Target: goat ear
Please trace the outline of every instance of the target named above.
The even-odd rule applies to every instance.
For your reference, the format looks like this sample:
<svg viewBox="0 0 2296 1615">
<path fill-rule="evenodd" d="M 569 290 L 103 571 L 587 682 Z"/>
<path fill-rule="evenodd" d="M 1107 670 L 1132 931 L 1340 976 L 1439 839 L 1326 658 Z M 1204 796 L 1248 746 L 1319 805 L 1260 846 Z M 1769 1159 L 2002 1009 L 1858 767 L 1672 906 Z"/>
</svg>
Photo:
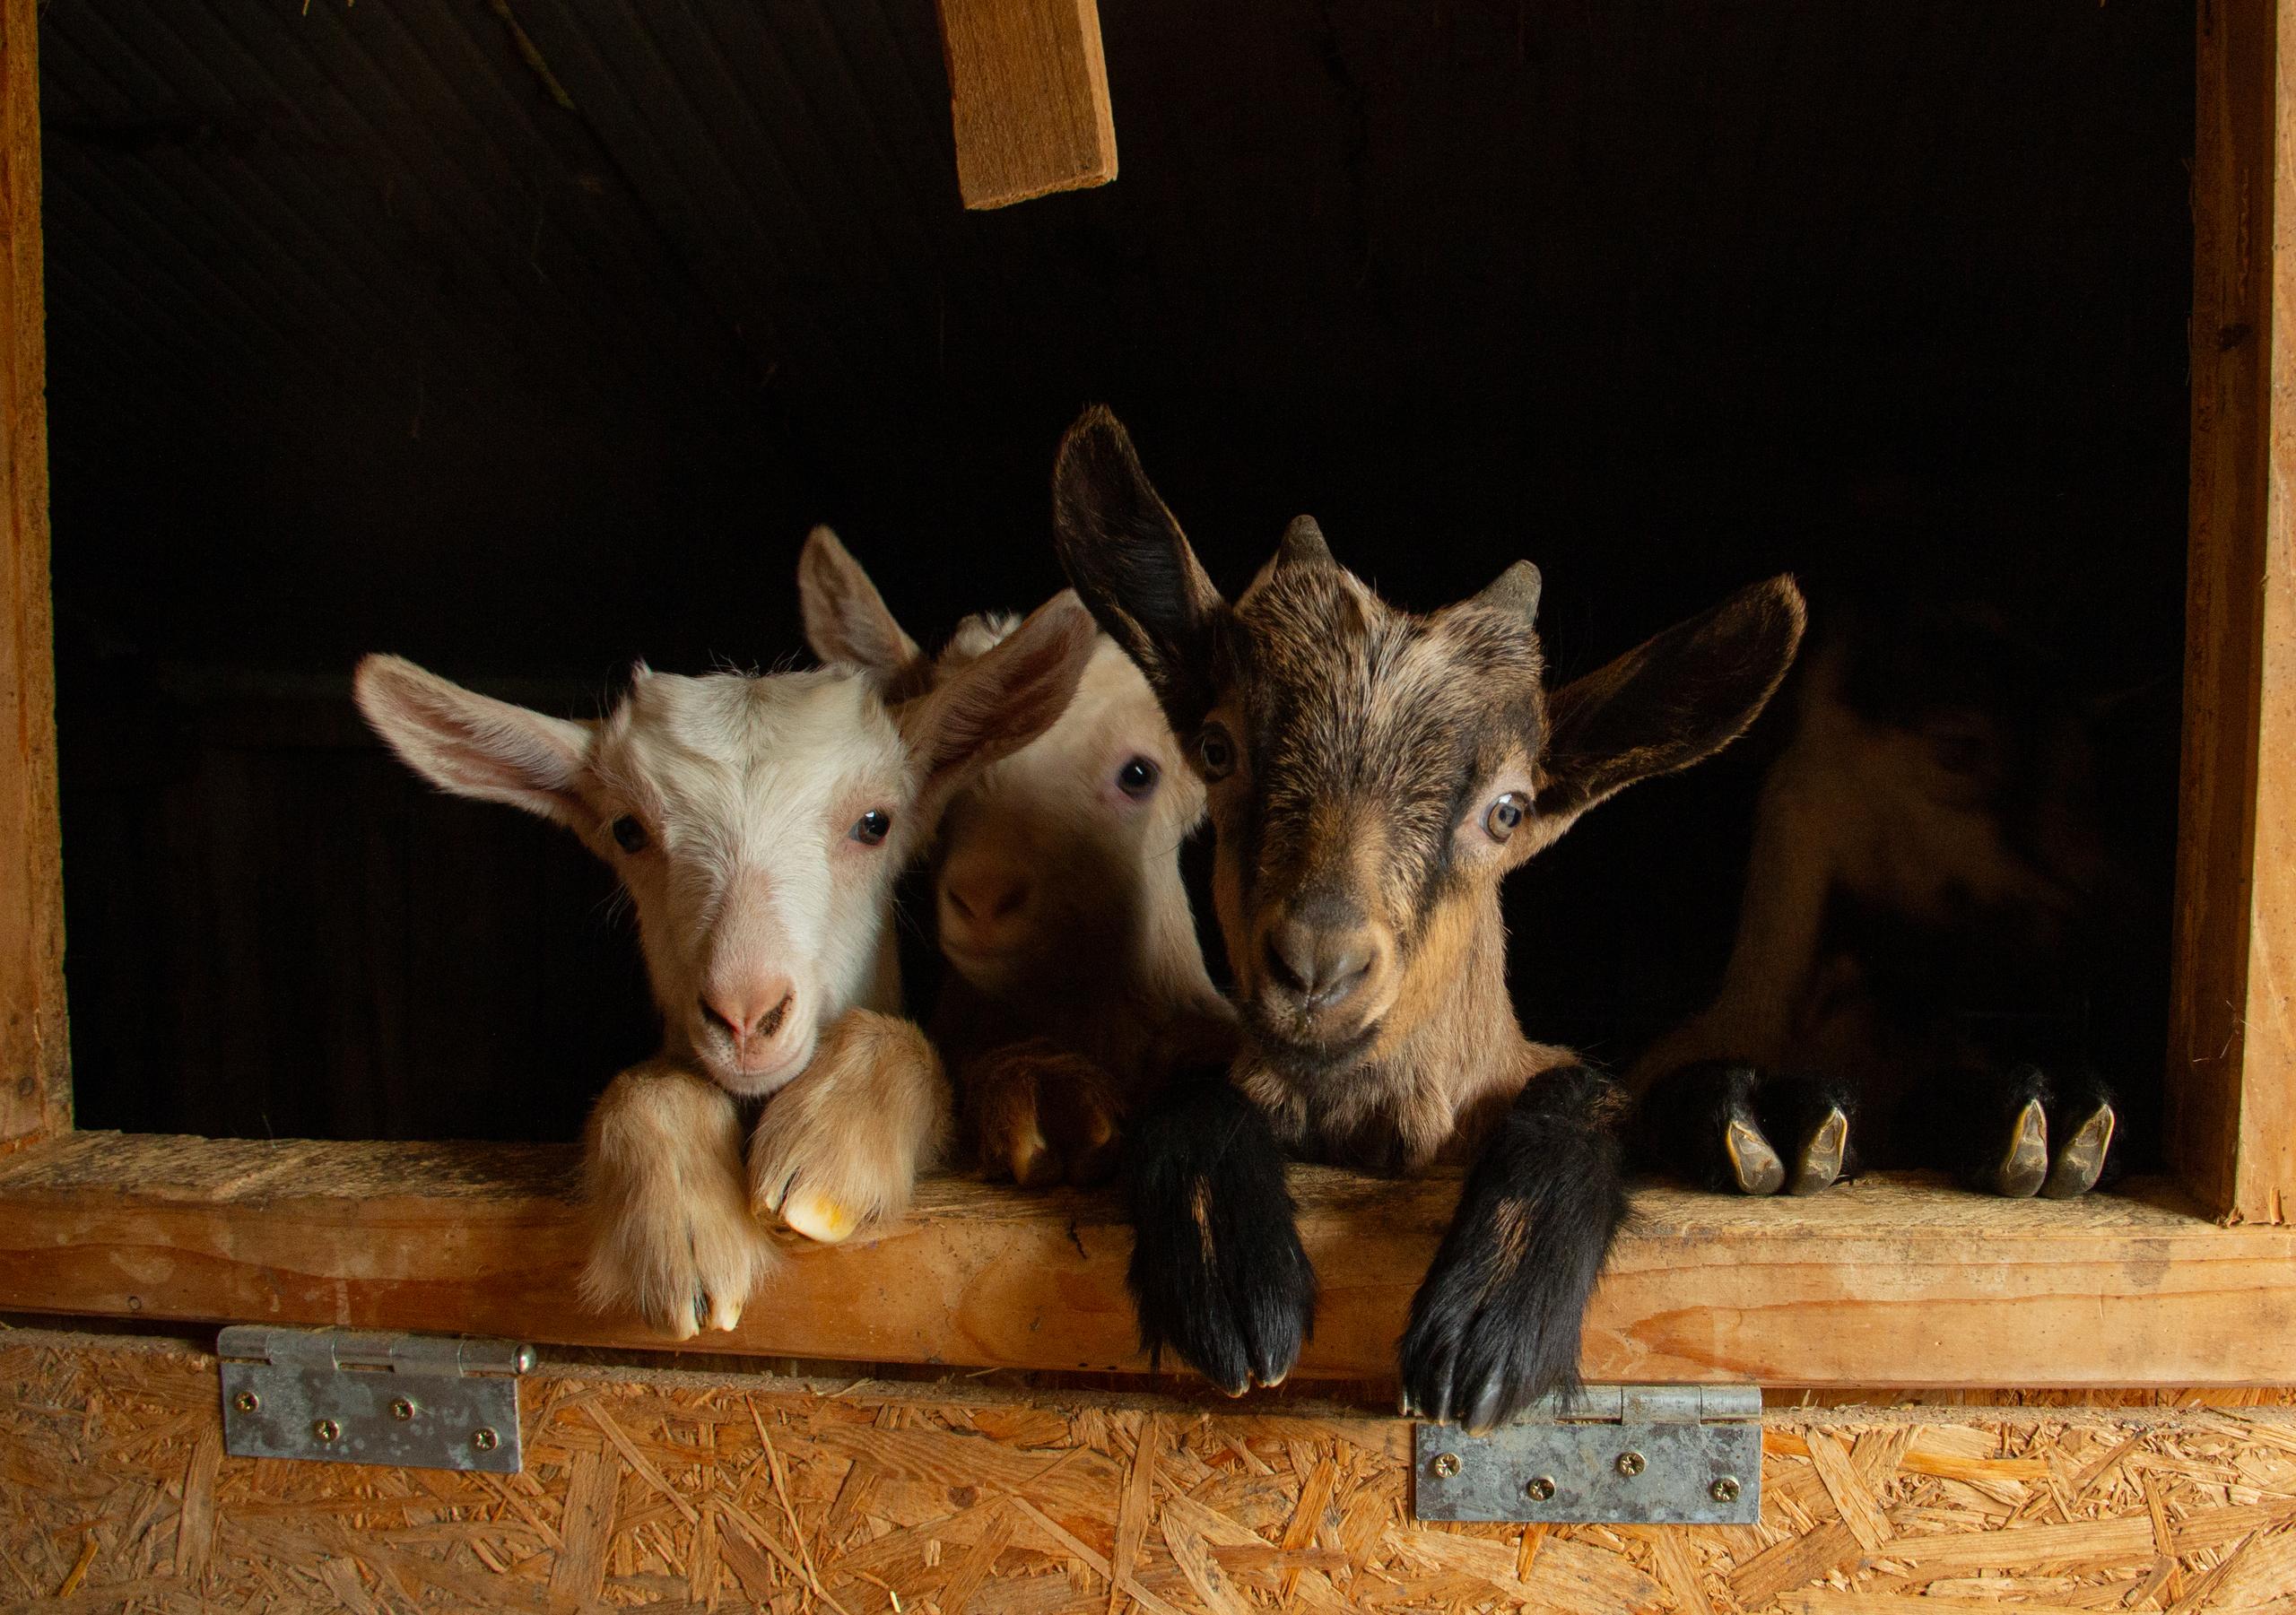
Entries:
<svg viewBox="0 0 2296 1615">
<path fill-rule="evenodd" d="M 1544 777 L 1535 809 L 1551 841 L 1583 812 L 1638 780 L 1679 770 L 1710 756 L 1743 734 L 1767 704 L 1794 660 L 1806 619 L 1803 598 L 1792 577 L 1782 576 L 1744 590 L 1707 612 L 1663 632 L 1606 666 L 1568 685 L 1549 697 L 1549 732 L 1540 765 Z"/>
<path fill-rule="evenodd" d="M 1518 620 L 1525 628 L 1534 626 L 1543 591 L 1543 577 L 1536 566 L 1526 560 L 1514 562 L 1500 577 L 1472 598 L 1470 604 L 1489 609 Z"/>
<path fill-rule="evenodd" d="M 361 662 L 354 674 L 354 699 L 367 721 L 410 768 L 439 787 L 457 794 L 502 803 L 578 828 L 582 813 L 576 786 L 587 761 L 594 729 L 589 724 L 559 719 L 473 692 L 396 656 L 370 655 Z"/>
<path fill-rule="evenodd" d="M 935 819 L 950 796 L 985 768 L 1034 741 L 1058 720 L 1072 699 L 1098 640 L 1093 621 L 1074 595 L 1064 592 L 1039 608 L 994 647 L 945 676 L 931 691 L 898 708 L 897 721 L 904 739 L 923 766 L 918 803 L 928 820 Z"/>
<path fill-rule="evenodd" d="M 823 663 L 853 664 L 891 676 L 908 669 L 920 658 L 919 647 L 900 627 L 866 573 L 827 525 L 813 527 L 799 557 L 798 586 L 804 629 L 810 647 Z"/>
<path fill-rule="evenodd" d="M 1055 541 L 1064 571 L 1094 619 L 1123 648 L 1149 680 L 1175 729 L 1185 734 L 1196 727 L 1212 699 L 1210 666 L 1215 622 L 1225 603 L 1202 568 L 1174 517 L 1144 472 L 1125 427 L 1102 405 L 1087 409 L 1062 438 L 1053 478 Z"/>
</svg>

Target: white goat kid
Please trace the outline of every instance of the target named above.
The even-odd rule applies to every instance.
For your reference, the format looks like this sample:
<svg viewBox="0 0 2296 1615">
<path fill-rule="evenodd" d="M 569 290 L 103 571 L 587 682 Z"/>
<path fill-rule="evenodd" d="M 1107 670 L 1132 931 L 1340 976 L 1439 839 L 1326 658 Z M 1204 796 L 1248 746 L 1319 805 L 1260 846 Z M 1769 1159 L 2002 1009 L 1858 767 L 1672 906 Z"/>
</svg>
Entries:
<svg viewBox="0 0 2296 1615">
<path fill-rule="evenodd" d="M 1064 710 L 1091 654 L 1094 630 L 1082 608 L 1069 603 L 1038 612 L 993 656 L 896 709 L 878 675 L 851 667 L 765 676 L 638 674 L 628 694 L 603 721 L 561 720 L 465 690 L 396 656 L 369 656 L 357 670 L 356 696 L 364 716 L 412 768 L 444 790 L 515 805 L 567 825 L 614 869 L 631 896 L 665 1038 L 659 1056 L 617 1077 L 596 1104 L 585 1136 L 584 1179 L 592 1243 L 582 1289 L 594 1306 L 634 1307 L 652 1326 L 683 1340 L 706 1326 L 732 1330 L 774 1256 L 762 1215 L 816 1240 L 834 1241 L 905 1208 L 916 1173 L 945 1146 L 950 1103 L 937 1057 L 915 1026 L 900 1018 L 890 894 L 901 864 L 928 844 L 942 807 L 982 768 L 1040 734 Z M 740 1102 L 767 1099 L 745 1150 Z M 806 566 L 835 539 L 822 529 L 808 542 Z"/>
<path fill-rule="evenodd" d="M 935 867 L 938 943 L 953 969 L 931 1020 L 936 1041 L 957 1068 L 978 1159 L 984 1171 L 1027 1185 L 1096 1179 L 1114 1168 L 1121 1122 L 1183 1061 L 1223 1059 L 1233 1046 L 1233 1016 L 1207 975 L 1178 865 L 1179 846 L 1205 815 L 1205 788 L 1182 755 L 1146 680 L 1114 641 L 1101 635 L 1067 709 L 1041 736 L 987 768 L 955 795 L 942 820 Z M 947 686 L 1010 643 L 1021 620 L 1010 615 L 969 617 L 932 664 L 891 621 L 862 569 L 840 551 L 800 576 L 808 639 L 825 663 L 870 666 L 914 688 Z M 1063 593 L 1045 611 L 1074 600 Z"/>
</svg>

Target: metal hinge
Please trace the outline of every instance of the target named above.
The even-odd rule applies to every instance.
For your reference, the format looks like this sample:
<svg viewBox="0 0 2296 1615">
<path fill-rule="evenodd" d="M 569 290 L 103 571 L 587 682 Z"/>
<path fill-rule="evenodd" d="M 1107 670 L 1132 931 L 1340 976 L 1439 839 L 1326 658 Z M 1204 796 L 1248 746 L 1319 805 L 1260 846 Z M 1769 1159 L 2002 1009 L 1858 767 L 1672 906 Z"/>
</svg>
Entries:
<svg viewBox="0 0 2296 1615">
<path fill-rule="evenodd" d="M 535 1363 L 533 1347 L 502 1341 L 236 1325 L 222 1330 L 219 1341 L 226 1453 L 238 1456 L 271 1457 L 513 1473 L 523 1467 L 517 1380 Z"/>
<path fill-rule="evenodd" d="M 1422 1521 L 1752 1524 L 1759 1519 L 1761 1448 L 1760 1387 L 1734 1385 L 1589 1385 L 1566 1406 L 1549 1397 L 1509 1425 L 1476 1437 L 1446 1426 L 1422 1424 L 1415 1428 L 1414 1516 Z"/>
</svg>

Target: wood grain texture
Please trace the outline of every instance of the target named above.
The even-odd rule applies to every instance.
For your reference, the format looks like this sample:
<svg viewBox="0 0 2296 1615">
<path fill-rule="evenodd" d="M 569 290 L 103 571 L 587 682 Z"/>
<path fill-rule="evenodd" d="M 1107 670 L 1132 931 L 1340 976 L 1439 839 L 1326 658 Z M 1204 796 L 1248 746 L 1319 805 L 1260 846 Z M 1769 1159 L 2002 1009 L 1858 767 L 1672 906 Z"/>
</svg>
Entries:
<svg viewBox="0 0 2296 1615">
<path fill-rule="evenodd" d="M 1420 1524 L 1412 1517 L 1409 1425 L 1300 1399 L 1285 1417 L 1080 1391 L 657 1371 L 545 1363 L 520 1386 L 526 1467 L 511 1477 L 217 1456 L 221 1400 L 214 1359 L 175 1342 L 22 1331 L 0 1342 L 0 1586 L 9 1608 L 57 1611 L 277 1609 L 735 1611 L 1051 1615 L 1130 1607 L 1149 1612 L 1523 1609 L 1556 1615 L 2101 1610 L 2286 1611 L 2296 1573 L 2296 1428 L 2284 1411 L 2088 1413 L 1994 1408 L 1960 1415 L 1864 1407 L 1765 1413 L 1760 1522 L 1710 1529 Z M 1841 1497 L 1866 1520 L 1863 1537 L 1846 1523 Z"/>
<path fill-rule="evenodd" d="M 2296 1230 L 2261 1226 L 2223 1229 L 2150 1185 L 2144 1198 L 2007 1203 L 1917 1179 L 1883 1177 L 1805 1200 L 1743 1201 L 1674 1190 L 1644 1190 L 1589 1316 L 1585 1371 L 1598 1379 L 1752 1380 L 1773 1386 L 2225 1385 L 2286 1384 L 2296 1366 Z M 556 1147 L 222 1142 L 84 1133 L 26 1151 L 0 1172 L 0 1309 L 473 1332 L 547 1342 L 657 1347 L 631 1320 L 587 1314 L 573 1298 L 581 1240 L 570 1195 L 574 1152 Z M 1126 1370 L 1141 1367 L 1122 1273 L 1131 1243 L 1112 1196 L 1017 1191 L 938 1177 L 922 1185 L 912 1216 L 872 1239 L 795 1251 L 732 1335 L 704 1334 L 689 1348 L 817 1359 L 1065 1370 Z M 1384 1378 L 1412 1296 L 1457 1195 L 1455 1179 L 1391 1183 L 1321 1168 L 1296 1168 L 1293 1184 L 1324 1296 L 1302 1377 Z"/>
<path fill-rule="evenodd" d="M 2277 44 L 2295 8 L 2262 0 L 2214 0 L 2199 7 L 2197 113 L 2194 175 L 2195 308 L 2192 323 L 2192 444 L 2184 746 L 2169 1084 L 2170 1157 L 2192 1189 L 2225 1219 L 2285 1222 L 2296 1196 L 2296 538 L 2291 529 L 2296 445 L 2296 65 L 2280 57 Z"/>
<path fill-rule="evenodd" d="M 48 575 L 48 482 L 41 199 L 35 0 L 5 0 L 0 5 L 0 522 L 4 522 L 4 564 L 0 564 L 0 1150 L 63 1131 L 69 1125 L 69 1063 L 62 967 L 63 922 L 54 717 L 54 680 Z"/>
<path fill-rule="evenodd" d="M 1115 136 L 1096 0 L 938 0 L 941 29 L 950 82 L 960 187 L 966 208 L 991 209 L 1056 192 L 1106 184 L 1118 174 Z"/>
</svg>

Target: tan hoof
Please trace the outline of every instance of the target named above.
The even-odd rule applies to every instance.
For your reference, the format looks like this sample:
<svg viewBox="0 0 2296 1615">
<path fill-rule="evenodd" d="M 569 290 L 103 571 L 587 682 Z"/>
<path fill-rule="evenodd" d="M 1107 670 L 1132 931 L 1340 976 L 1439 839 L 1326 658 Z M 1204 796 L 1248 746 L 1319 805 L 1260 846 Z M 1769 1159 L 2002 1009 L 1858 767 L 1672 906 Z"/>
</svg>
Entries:
<svg viewBox="0 0 2296 1615">
<path fill-rule="evenodd" d="M 2117 1124 L 2116 1112 L 2109 1104 L 2102 1105 L 2078 1127 L 2058 1152 L 2039 1192 L 2042 1197 L 2055 1199 L 2075 1198 L 2093 1189 L 2100 1177 Z"/>
<path fill-rule="evenodd" d="M 1726 1125 L 1724 1144 L 1740 1193 L 1755 1197 L 1774 1194 L 1785 1181 L 1784 1165 L 1769 1142 L 1751 1122 L 1734 1116 Z"/>
<path fill-rule="evenodd" d="M 2046 1116 L 2039 1098 L 2028 1099 L 2016 1116 L 2009 1146 L 1995 1175 L 1995 1192 L 2006 1198 L 2032 1197 L 2040 1188 L 2049 1170 Z"/>
<path fill-rule="evenodd" d="M 1839 1107 L 1833 1107 L 1819 1125 L 1802 1151 L 1786 1193 L 1798 1196 L 1816 1194 L 1831 1185 L 1840 1174 L 1847 1150 L 1848 1118 Z"/>
</svg>

